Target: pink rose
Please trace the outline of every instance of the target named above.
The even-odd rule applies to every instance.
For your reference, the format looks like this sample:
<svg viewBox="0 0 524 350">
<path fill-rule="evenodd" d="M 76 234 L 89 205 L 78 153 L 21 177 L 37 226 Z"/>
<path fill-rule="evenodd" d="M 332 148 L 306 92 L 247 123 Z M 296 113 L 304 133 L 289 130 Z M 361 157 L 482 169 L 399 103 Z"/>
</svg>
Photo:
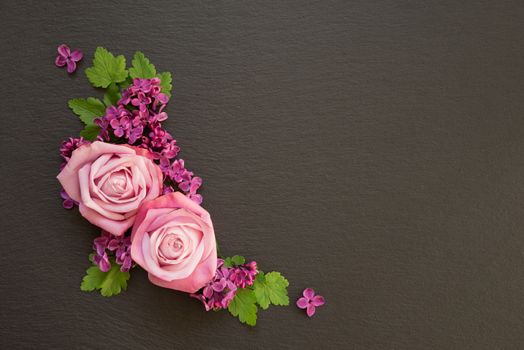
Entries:
<svg viewBox="0 0 524 350">
<path fill-rule="evenodd" d="M 212 279 L 215 275 L 217 263 L 216 241 L 213 226 L 208 212 L 180 192 L 173 192 L 143 204 L 140 208 L 131 234 L 131 256 L 134 261 L 147 271 L 151 282 L 159 286 L 190 293 L 196 292 Z"/>
<path fill-rule="evenodd" d="M 111 144 L 97 141 L 80 147 L 73 152 L 71 157 L 67 164 L 57 177 L 68 195 L 79 204 L 80 213 L 91 223 L 117 236 L 121 235 L 132 226 L 139 206 L 144 202 L 158 197 L 161 192 L 163 181 L 161 170 L 151 159 L 149 152 L 143 149 L 124 145 Z"/>
</svg>

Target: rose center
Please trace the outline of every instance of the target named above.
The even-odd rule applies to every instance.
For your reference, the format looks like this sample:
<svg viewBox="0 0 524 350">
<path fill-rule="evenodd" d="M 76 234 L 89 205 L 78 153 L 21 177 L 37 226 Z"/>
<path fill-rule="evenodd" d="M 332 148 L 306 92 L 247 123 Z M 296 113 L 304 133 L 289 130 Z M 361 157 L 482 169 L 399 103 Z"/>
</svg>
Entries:
<svg viewBox="0 0 524 350">
<path fill-rule="evenodd" d="M 159 247 L 159 253 L 165 258 L 171 260 L 177 259 L 184 251 L 184 241 L 176 234 L 168 234 L 163 239 Z"/>
<path fill-rule="evenodd" d="M 120 172 L 118 173 L 111 174 L 109 181 L 110 181 L 110 185 L 114 192 L 120 194 L 124 192 L 126 187 L 126 179 L 124 174 Z"/>
<path fill-rule="evenodd" d="M 125 170 L 121 170 L 110 174 L 105 180 L 102 185 L 101 189 L 107 196 L 112 197 L 120 197 L 124 194 L 128 188 L 128 179 L 126 176 Z"/>
</svg>

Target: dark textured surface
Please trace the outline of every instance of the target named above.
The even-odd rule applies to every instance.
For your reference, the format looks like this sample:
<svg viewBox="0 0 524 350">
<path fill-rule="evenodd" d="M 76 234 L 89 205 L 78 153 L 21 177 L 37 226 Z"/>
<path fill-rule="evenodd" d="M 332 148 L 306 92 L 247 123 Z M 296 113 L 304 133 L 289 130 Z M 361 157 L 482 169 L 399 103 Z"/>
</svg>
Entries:
<svg viewBox="0 0 524 350">
<path fill-rule="evenodd" d="M 0 1 L 1 142 L 1 349 L 33 348 L 220 349 L 230 348 L 315 349 L 515 349 L 524 347 L 524 214 L 524 62 L 524 4 L 520 1 L 403 1 L 189 2 L 35 1 Z M 110 299 L 78 290 L 95 230 L 74 211 L 62 211 L 55 177 L 59 163 L 56 150 L 61 140 L 80 131 L 81 125 L 67 108 L 67 99 L 96 95 L 83 74 L 98 44 L 129 57 L 137 48 L 145 52 L 160 70 L 174 71 L 175 98 L 168 108 L 171 118 L 167 124 L 183 148 L 182 157 L 205 180 L 205 207 L 211 212 L 224 254 L 242 253 L 258 261 L 262 268 L 282 271 L 292 283 L 289 290 L 293 302 L 304 287 L 311 286 L 326 296 L 327 305 L 311 320 L 293 306 L 260 312 L 258 327 L 250 329 L 225 313 L 206 313 L 200 305 L 186 296 L 148 284 L 145 272 L 134 270 L 128 292 Z M 53 65 L 56 46 L 64 42 L 87 53 L 80 71 L 72 77 Z"/>
</svg>

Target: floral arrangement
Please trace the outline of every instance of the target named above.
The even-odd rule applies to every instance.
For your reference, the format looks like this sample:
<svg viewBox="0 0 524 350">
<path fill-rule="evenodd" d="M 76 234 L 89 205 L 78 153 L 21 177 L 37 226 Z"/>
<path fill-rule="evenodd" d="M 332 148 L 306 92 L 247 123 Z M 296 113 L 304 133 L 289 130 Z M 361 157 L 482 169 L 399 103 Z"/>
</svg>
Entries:
<svg viewBox="0 0 524 350">
<path fill-rule="evenodd" d="M 94 53 L 93 65 L 84 71 L 92 86 L 103 92 L 103 98 L 76 98 L 69 100 L 69 107 L 85 125 L 79 137 L 70 137 L 61 143 L 60 154 L 63 161 L 57 177 L 63 188 L 60 193 L 65 209 L 77 208 L 84 218 L 100 229 L 100 235 L 94 239 L 89 259 L 91 263 L 80 285 L 82 291 L 98 291 L 105 297 L 116 295 L 127 289 L 132 270 L 139 266 L 148 272 L 149 281 L 158 286 L 184 292 L 201 301 L 207 311 L 227 309 L 242 322 L 252 326 L 256 324 L 258 308 L 266 310 L 270 305 L 289 305 L 288 280 L 278 272 L 262 272 L 255 261 L 247 261 L 243 256 L 222 257 L 218 255 L 217 243 L 210 214 L 201 206 L 203 198 L 199 192 L 203 180 L 186 167 L 184 160 L 179 157 L 180 148 L 173 136 L 161 124 L 169 118 L 165 110 L 172 95 L 172 77 L 170 72 L 157 73 L 156 67 L 140 52 L 136 52 L 129 68 L 123 55 L 116 56 L 99 46 Z M 72 51 L 65 45 L 60 45 L 55 63 L 59 67 L 66 67 L 69 74 L 73 73 L 84 56 L 80 50 Z M 306 309 L 309 317 L 314 314 L 315 308 L 324 304 L 324 299 L 308 287 L 296 303 L 299 308 Z"/>
</svg>

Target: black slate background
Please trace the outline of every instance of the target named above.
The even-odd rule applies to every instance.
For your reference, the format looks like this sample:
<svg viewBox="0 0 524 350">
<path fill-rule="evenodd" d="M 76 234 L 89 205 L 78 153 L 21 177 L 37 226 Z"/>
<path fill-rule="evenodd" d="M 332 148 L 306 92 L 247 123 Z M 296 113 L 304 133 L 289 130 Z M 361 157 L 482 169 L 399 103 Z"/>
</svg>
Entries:
<svg viewBox="0 0 524 350">
<path fill-rule="evenodd" d="M 524 244 L 522 211 L 524 204 L 524 4 L 520 1 L 287 1 L 283 2 L 225 1 L 0 1 L 1 188 L 0 348 L 7 349 L 175 349 L 511 349 L 524 348 Z M 199 303 L 184 295 L 150 285 L 143 270 L 133 270 L 128 292 L 110 299 L 78 290 L 96 229 L 74 212 L 62 210 L 55 178 L 59 162 L 56 149 L 63 138 L 79 133 L 81 125 L 66 106 L 69 98 L 97 96 L 83 74 L 98 44 L 129 58 L 135 50 L 142 50 L 159 69 L 174 72 L 175 97 L 169 107 L 168 129 L 176 136 L 188 166 L 205 179 L 205 207 L 211 212 L 223 253 L 241 253 L 257 261 L 266 270 L 279 270 L 289 279 L 292 302 L 310 285 L 326 297 L 327 303 L 311 320 L 293 306 L 260 312 L 258 326 L 252 330 L 225 313 L 206 313 Z M 64 42 L 86 53 L 79 71 L 72 77 L 54 66 L 56 46 Z"/>
</svg>

